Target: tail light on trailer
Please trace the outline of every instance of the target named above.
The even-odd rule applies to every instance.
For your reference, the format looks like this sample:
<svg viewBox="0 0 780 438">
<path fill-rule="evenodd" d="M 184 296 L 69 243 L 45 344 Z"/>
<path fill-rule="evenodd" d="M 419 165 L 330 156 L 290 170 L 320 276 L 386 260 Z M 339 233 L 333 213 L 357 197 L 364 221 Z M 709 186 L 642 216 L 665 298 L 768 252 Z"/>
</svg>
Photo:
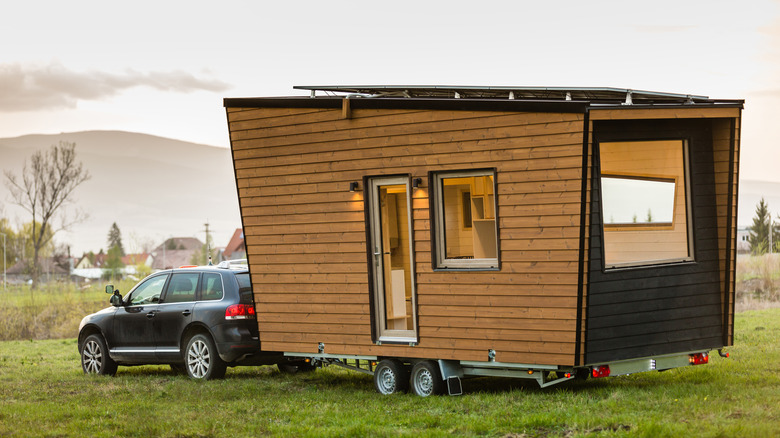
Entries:
<svg viewBox="0 0 780 438">
<path fill-rule="evenodd" d="M 695 353 L 697 354 L 693 354 L 689 355 L 689 361 L 690 365 L 694 365 L 707 364 L 708 362 L 708 353 Z"/>
<path fill-rule="evenodd" d="M 225 315 L 225 320 L 255 319 L 256 317 L 254 306 L 250 304 L 234 304 L 226 308 Z"/>
<path fill-rule="evenodd" d="M 608 377 L 610 374 L 610 369 L 609 365 L 601 365 L 603 366 L 593 367 L 592 370 L 592 377 L 595 378 Z"/>
</svg>

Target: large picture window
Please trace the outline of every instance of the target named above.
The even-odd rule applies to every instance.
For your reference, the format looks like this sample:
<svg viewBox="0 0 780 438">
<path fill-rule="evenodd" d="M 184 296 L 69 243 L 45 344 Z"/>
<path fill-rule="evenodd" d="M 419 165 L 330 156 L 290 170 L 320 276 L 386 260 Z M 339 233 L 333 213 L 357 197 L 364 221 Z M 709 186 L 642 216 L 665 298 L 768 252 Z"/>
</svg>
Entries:
<svg viewBox="0 0 780 438">
<path fill-rule="evenodd" d="M 434 204 L 434 233 L 435 237 L 434 254 L 436 268 L 449 269 L 498 269 L 498 248 L 495 185 L 495 170 L 478 170 L 474 171 L 443 172 L 434 174 L 432 183 Z"/>
<path fill-rule="evenodd" d="M 678 262 L 693 260 L 691 222 L 689 216 L 689 183 L 687 177 L 687 146 L 684 140 L 657 141 L 605 142 L 600 144 L 600 178 L 605 268 L 611 268 Z"/>
</svg>

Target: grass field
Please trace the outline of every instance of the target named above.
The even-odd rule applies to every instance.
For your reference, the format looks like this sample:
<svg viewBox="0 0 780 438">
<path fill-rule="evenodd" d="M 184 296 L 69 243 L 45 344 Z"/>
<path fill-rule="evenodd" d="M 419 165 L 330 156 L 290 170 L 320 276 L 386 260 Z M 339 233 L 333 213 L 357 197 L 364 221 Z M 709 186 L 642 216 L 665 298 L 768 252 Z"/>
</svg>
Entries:
<svg viewBox="0 0 780 438">
<path fill-rule="evenodd" d="M 33 291 L 26 285 L 8 285 L 5 290 L 0 290 L 0 340 L 58 339 L 76 337 L 79 323 L 84 316 L 108 306 L 109 296 L 104 293 L 104 284 L 100 283 L 83 288 L 71 283 L 54 283 L 42 284 L 41 289 Z M 116 282 L 117 287 L 124 293 L 132 288 L 134 281 Z"/>
<path fill-rule="evenodd" d="M 644 436 L 651 437 L 705 436 L 770 437 L 780 433 L 780 309 L 767 309 L 737 314 L 735 346 L 730 348 L 731 358 L 711 357 L 710 364 L 669 371 L 568 383 L 543 390 L 523 381 L 484 378 L 464 381 L 464 396 L 420 398 L 412 395 L 381 396 L 374 391 L 370 376 L 331 367 L 308 374 L 286 375 L 271 367 L 233 368 L 222 381 L 196 382 L 170 372 L 167 366 L 121 367 L 116 377 L 85 376 L 80 370 L 75 339 L 0 342 L 0 437 L 11 436 L 394 436 L 433 436 L 472 435 L 506 437 Z"/>
</svg>

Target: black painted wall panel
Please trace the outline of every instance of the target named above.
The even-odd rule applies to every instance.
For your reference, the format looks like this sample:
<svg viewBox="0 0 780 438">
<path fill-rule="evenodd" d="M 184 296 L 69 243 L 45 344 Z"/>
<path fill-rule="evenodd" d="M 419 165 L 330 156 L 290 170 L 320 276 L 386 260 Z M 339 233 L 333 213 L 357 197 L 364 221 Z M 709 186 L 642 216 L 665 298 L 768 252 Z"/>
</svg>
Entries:
<svg viewBox="0 0 780 438">
<path fill-rule="evenodd" d="M 594 181 L 598 181 L 598 143 L 604 141 L 679 139 L 688 140 L 690 161 L 688 178 L 691 186 L 691 210 L 688 218 L 693 222 L 694 262 L 626 269 L 604 270 L 601 241 L 602 223 L 598 183 L 594 184 L 591 205 L 589 288 L 587 307 L 586 363 L 591 364 L 626 359 L 704 349 L 718 348 L 722 346 L 722 309 L 721 305 L 713 160 L 710 122 L 706 120 L 641 120 L 637 121 L 594 121 L 594 137 L 595 149 L 593 167 Z"/>
</svg>

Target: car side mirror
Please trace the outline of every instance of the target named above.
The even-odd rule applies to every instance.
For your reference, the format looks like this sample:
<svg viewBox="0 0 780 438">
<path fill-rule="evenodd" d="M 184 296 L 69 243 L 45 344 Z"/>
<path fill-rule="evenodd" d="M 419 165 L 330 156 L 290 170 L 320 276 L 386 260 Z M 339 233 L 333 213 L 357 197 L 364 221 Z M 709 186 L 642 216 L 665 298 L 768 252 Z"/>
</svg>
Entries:
<svg viewBox="0 0 780 438">
<path fill-rule="evenodd" d="M 118 293 L 120 292 L 117 290 L 115 290 L 113 295 L 112 295 L 110 299 L 110 303 L 112 306 L 119 307 L 123 306 L 122 295 Z"/>
</svg>

